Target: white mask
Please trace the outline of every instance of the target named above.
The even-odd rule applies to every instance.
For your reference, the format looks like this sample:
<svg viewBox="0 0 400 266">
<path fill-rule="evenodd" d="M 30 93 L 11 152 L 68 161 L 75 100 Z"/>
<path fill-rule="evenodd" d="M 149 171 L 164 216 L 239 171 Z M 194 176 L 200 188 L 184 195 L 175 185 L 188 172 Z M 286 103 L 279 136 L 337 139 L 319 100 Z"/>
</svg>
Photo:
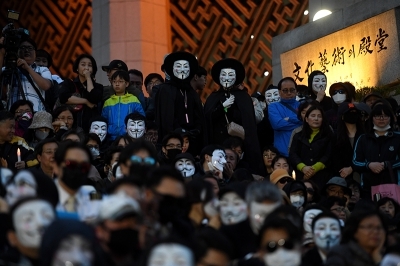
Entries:
<svg viewBox="0 0 400 266">
<path fill-rule="evenodd" d="M 141 138 L 144 135 L 145 131 L 145 122 L 142 120 L 136 120 L 128 119 L 127 126 L 127 132 L 129 136 L 135 139 Z"/>
<path fill-rule="evenodd" d="M 379 127 L 375 125 L 374 125 L 373 129 L 379 132 L 384 132 L 390 129 L 391 128 L 390 124 L 390 120 L 389 123 L 389 124 L 384 127 Z"/>
<path fill-rule="evenodd" d="M 212 154 L 211 160 L 213 166 L 216 170 L 223 171 L 223 168 L 227 161 L 226 160 L 226 155 L 224 151 L 222 150 L 214 150 Z"/>
<path fill-rule="evenodd" d="M 265 254 L 263 258 L 266 266 L 296 266 L 300 265 L 301 261 L 301 255 L 300 251 L 296 250 L 288 250 L 283 248 L 279 248 L 274 252 Z"/>
<path fill-rule="evenodd" d="M 173 67 L 173 73 L 175 77 L 182 80 L 186 79 L 189 76 L 190 72 L 190 66 L 188 61 L 186 60 L 178 60 L 174 62 Z"/>
<path fill-rule="evenodd" d="M 219 200 L 216 198 L 214 198 L 208 202 L 204 205 L 204 210 L 205 214 L 209 217 L 213 217 L 219 214 Z"/>
<path fill-rule="evenodd" d="M 225 88 L 229 88 L 233 86 L 235 84 L 236 80 L 236 72 L 234 69 L 228 68 L 223 68 L 222 70 L 221 68 L 220 76 L 219 81 L 220 79 L 220 84 Z"/>
<path fill-rule="evenodd" d="M 220 215 L 222 223 L 225 225 L 237 224 L 247 219 L 248 215 L 247 210 L 247 204 L 237 193 L 233 192 L 228 192 L 223 195 L 220 201 Z"/>
<path fill-rule="evenodd" d="M 338 221 L 332 218 L 327 217 L 319 219 L 315 222 L 314 229 L 314 241 L 317 247 L 323 251 L 327 252 L 333 247 L 339 244 L 341 239 L 341 230 L 340 225 Z"/>
<path fill-rule="evenodd" d="M 150 253 L 148 263 L 147 265 L 152 266 L 176 266 L 180 265 L 185 266 L 194 266 L 194 258 L 193 254 L 190 249 L 182 245 L 175 243 L 164 243 L 158 245 L 152 249 Z"/>
<path fill-rule="evenodd" d="M 182 158 L 183 159 L 179 159 L 175 164 L 175 167 L 177 170 L 181 172 L 181 173 L 184 178 L 193 176 L 195 172 L 195 168 L 193 163 L 192 161 L 188 159 Z"/>
<path fill-rule="evenodd" d="M 262 110 L 265 110 L 266 108 L 267 103 L 263 101 L 260 101 L 260 104 L 262 108 Z"/>
<path fill-rule="evenodd" d="M 24 247 L 33 248 L 39 248 L 43 234 L 45 230 L 51 223 L 55 219 L 55 215 L 54 211 L 49 203 L 43 200 L 33 200 L 22 204 L 14 211 L 13 216 L 14 226 L 16 234 L 18 240 Z"/>
<path fill-rule="evenodd" d="M 290 195 L 290 200 L 292 204 L 295 208 L 299 208 L 303 205 L 305 200 L 304 197 L 305 196 L 297 195 Z"/>
<path fill-rule="evenodd" d="M 268 105 L 274 102 L 278 102 L 280 101 L 280 97 L 278 89 L 270 89 L 265 92 L 265 95 L 266 101 Z"/>
<path fill-rule="evenodd" d="M 386 254 L 383 258 L 380 265 L 385 266 L 398 266 L 400 262 L 400 255 L 391 253 L 387 254 Z"/>
<path fill-rule="evenodd" d="M 311 210 L 307 210 L 304 214 L 303 223 L 303 225 L 305 232 L 312 233 L 312 231 L 311 227 L 313 219 L 320 213 L 322 212 L 321 210 L 317 209 L 309 209 Z"/>
<path fill-rule="evenodd" d="M 17 173 L 12 183 L 9 184 L 6 188 L 7 193 L 6 196 L 6 200 L 7 202 L 10 206 L 14 204 L 15 202 L 24 197 L 31 196 L 36 196 L 37 183 L 36 182 L 31 172 L 24 170 Z"/>
<path fill-rule="evenodd" d="M 326 77 L 323 75 L 317 75 L 313 77 L 312 85 L 312 89 L 316 92 L 318 92 L 322 90 L 325 91 L 327 83 L 326 81 Z"/>
<path fill-rule="evenodd" d="M 255 234 L 258 234 L 259 230 L 261 227 L 266 217 L 273 211 L 282 204 L 279 202 L 274 203 L 270 204 L 259 203 L 255 202 L 251 202 L 250 207 L 250 224 L 252 229 Z"/>
<path fill-rule="evenodd" d="M 99 137 L 102 143 L 106 137 L 107 133 L 107 123 L 100 121 L 93 121 L 91 125 L 90 132 L 88 133 L 94 133 L 99 136 Z"/>
<path fill-rule="evenodd" d="M 94 255 L 90 247 L 90 243 L 80 235 L 71 235 L 61 241 L 57 250 L 53 258 L 52 265 L 76 265 L 89 266 L 93 264 Z M 68 261 L 71 264 L 67 264 Z"/>
<path fill-rule="evenodd" d="M 338 104 L 339 104 L 345 101 L 346 99 L 346 94 L 340 94 L 338 93 L 332 96 L 332 97 L 335 103 Z"/>
</svg>

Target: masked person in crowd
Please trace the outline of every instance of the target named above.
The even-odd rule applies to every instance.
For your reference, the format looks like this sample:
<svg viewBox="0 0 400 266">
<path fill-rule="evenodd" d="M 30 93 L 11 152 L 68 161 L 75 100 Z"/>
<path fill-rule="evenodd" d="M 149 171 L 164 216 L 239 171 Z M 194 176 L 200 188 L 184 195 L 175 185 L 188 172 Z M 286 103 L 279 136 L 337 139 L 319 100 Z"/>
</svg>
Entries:
<svg viewBox="0 0 400 266">
<path fill-rule="evenodd" d="M 104 156 L 104 168 L 103 170 L 106 177 L 104 180 L 106 184 L 109 184 L 114 181 L 112 178 L 112 174 L 113 166 L 115 166 L 118 162 L 120 154 L 122 150 L 122 147 L 115 146 L 111 146 L 107 151 Z"/>
<path fill-rule="evenodd" d="M 107 119 L 101 116 L 97 116 L 95 117 L 94 117 L 89 121 L 90 127 L 89 133 L 95 133 L 99 137 L 101 142 L 100 147 L 100 154 L 104 154 L 109 147 L 111 143 L 111 141 L 108 137 L 107 133 L 108 125 Z"/>
<path fill-rule="evenodd" d="M 183 154 L 178 154 L 175 158 L 175 168 L 179 171 L 180 171 L 186 182 L 189 182 L 195 174 L 196 170 L 195 165 L 195 161 L 192 155 L 188 153 L 181 153 Z"/>
<path fill-rule="evenodd" d="M 15 119 L 15 135 L 19 137 L 24 137 L 25 132 L 29 129 L 28 128 L 32 122 L 33 114 L 33 103 L 27 100 L 17 100 L 10 108 L 10 112 L 14 115 Z"/>
<path fill-rule="evenodd" d="M 111 195 L 102 201 L 100 206 L 99 215 L 97 220 L 95 229 L 97 238 L 98 238 L 103 251 L 106 256 L 106 265 L 131 265 L 137 262 L 141 254 L 141 248 L 139 242 L 139 233 L 140 225 L 139 221 L 141 214 L 139 203 L 135 200 L 129 197 L 124 193 Z"/>
<path fill-rule="evenodd" d="M 307 203 L 307 196 L 306 187 L 303 182 L 297 180 L 293 180 L 293 181 L 287 183 L 283 188 L 283 189 L 289 198 L 292 205 L 294 207 L 301 212 L 303 210 Z"/>
<path fill-rule="evenodd" d="M 136 139 L 144 138 L 146 131 L 146 118 L 142 115 L 138 113 L 131 113 L 126 116 L 124 120 L 125 128 L 127 136 L 128 137 L 133 141 L 138 140 Z"/>
<path fill-rule="evenodd" d="M 219 200 L 220 198 L 219 207 L 219 211 L 220 217 L 222 224 L 226 226 L 240 223 L 248 219 L 248 206 L 245 200 L 245 195 L 247 184 L 243 183 L 236 182 L 224 187 L 219 193 Z"/>
<path fill-rule="evenodd" d="M 257 250 L 256 240 L 260 229 L 264 221 L 272 211 L 283 203 L 282 195 L 277 187 L 270 183 L 264 182 L 259 182 L 255 183 L 253 182 L 246 188 L 246 201 L 248 208 L 248 212 L 249 218 L 236 224 L 223 227 L 220 230 L 230 241 L 234 246 L 234 258 L 237 259 L 243 258 L 250 253 L 255 253 Z"/>
<path fill-rule="evenodd" d="M 272 127 L 274 131 L 274 144 L 273 146 L 277 148 L 280 154 L 287 157 L 289 153 L 288 146 L 290 141 L 290 137 L 294 129 L 298 127 L 302 124 L 297 115 L 298 113 L 298 108 L 300 104 L 296 99 L 297 84 L 293 78 L 289 77 L 285 77 L 279 81 L 278 86 L 278 90 L 281 98 L 280 102 L 274 102 L 268 106 L 268 114 L 270 121 Z"/>
<path fill-rule="evenodd" d="M 257 124 L 257 133 L 260 147 L 272 146 L 274 142 L 274 131 L 271 125 L 268 115 L 268 108 L 271 103 L 280 101 L 280 96 L 277 87 L 271 84 L 267 87 L 267 88 L 265 92 L 263 101 L 261 102 L 263 106 L 263 112 L 264 116 L 261 122 Z"/>
<path fill-rule="evenodd" d="M 316 71 L 311 72 L 308 78 L 308 87 L 310 98 L 319 102 L 325 112 L 331 109 L 332 109 L 332 100 L 328 95 L 327 97 L 325 92 L 327 84 L 327 79 L 326 75 L 322 72 L 318 70 L 314 70 Z"/>
<path fill-rule="evenodd" d="M 205 144 L 205 124 L 202 104 L 199 96 L 190 85 L 190 81 L 196 73 L 198 67 L 198 63 L 195 56 L 187 52 L 175 52 L 168 55 L 165 59 L 164 64 L 164 68 L 170 79 L 164 83 L 156 86 L 159 90 L 155 96 L 155 120 L 158 126 L 158 131 L 159 135 L 158 140 L 160 143 L 166 135 L 178 128 L 182 128 L 191 132 L 194 138 L 203 145 Z"/>
<path fill-rule="evenodd" d="M 104 167 L 104 159 L 102 155 L 100 153 L 100 147 L 101 143 L 100 139 L 97 134 L 93 133 L 89 133 L 86 138 L 86 142 L 85 144 L 89 149 L 92 155 L 91 170 L 89 174 L 88 178 L 93 180 L 96 182 L 102 179 L 106 178 L 103 171 Z"/>
<path fill-rule="evenodd" d="M 349 87 L 352 86 L 350 83 L 343 83 L 339 82 L 341 83 L 335 83 L 331 85 L 329 89 L 329 93 L 332 98 L 332 107 L 330 110 L 326 111 L 326 116 L 329 123 L 334 132 L 337 132 L 338 127 L 338 123 L 342 120 L 341 116 L 342 114 L 338 115 L 338 109 L 341 104 L 345 102 L 348 103 L 352 103 L 353 101 L 354 95 L 353 90 Z M 355 88 L 354 91 L 355 93 Z"/>
<path fill-rule="evenodd" d="M 182 153 L 182 150 L 183 140 L 180 134 L 178 133 L 171 133 L 167 135 L 166 135 L 162 141 L 161 146 L 162 144 L 162 148 L 161 150 L 158 154 L 158 158 L 160 162 L 161 165 L 165 164 L 172 165 L 174 162 L 174 160 L 177 155 Z"/>
<path fill-rule="evenodd" d="M 65 219 L 54 221 L 46 230 L 43 236 L 40 248 L 40 266 L 58 266 L 71 265 L 100 266 L 105 265 L 99 244 L 92 227 L 76 220 Z"/>
<path fill-rule="evenodd" d="M 54 129 L 52 125 L 52 115 L 49 113 L 45 111 L 39 111 L 34 114 L 31 125 L 28 127 L 28 131 L 26 132 L 25 133 L 24 137 L 25 139 L 28 143 L 30 147 L 35 148 L 37 144 L 47 138 L 52 138 L 54 135 Z"/>
<path fill-rule="evenodd" d="M 279 189 L 283 189 L 285 186 L 287 184 L 295 180 L 288 174 L 287 170 L 283 169 L 277 169 L 273 171 L 270 176 L 270 181 L 271 183 L 276 185 Z"/>
<path fill-rule="evenodd" d="M 99 115 L 99 112 L 97 106 L 101 101 L 103 90 L 103 86 L 95 81 L 94 77 L 95 77 L 97 70 L 97 65 L 95 60 L 91 55 L 85 54 L 81 54 L 75 59 L 73 66 L 73 72 L 79 75 L 73 80 L 66 79 L 62 85 L 59 97 L 59 101 L 60 105 L 68 105 L 73 109 L 76 115 L 76 125 L 82 128 L 84 132 L 88 132 L 90 126 L 87 122 L 93 117 Z M 55 106 L 60 106 L 57 102 Z"/>
<path fill-rule="evenodd" d="M 37 266 L 42 265 L 39 260 L 40 259 L 39 252 L 40 245 L 45 229 L 56 219 L 56 214 L 53 206 L 45 200 L 33 197 L 27 197 L 14 204 L 9 213 L 9 228 L 7 234 L 8 241 L 13 248 L 8 250 L 5 254 L 0 255 L 0 259 L 7 265 L 22 265 Z"/>
<path fill-rule="evenodd" d="M 315 247 L 310 250 L 304 254 L 301 266 L 317 266 L 324 265 L 328 252 L 334 247 L 340 244 L 341 236 L 341 228 L 340 223 L 336 216 L 331 213 L 324 212 L 319 214 L 313 219 L 312 226 L 313 236 Z"/>
<path fill-rule="evenodd" d="M 2 110 L 4 111 L 0 111 L 0 162 L 2 167 L 7 168 L 13 171 L 22 169 L 34 166 L 38 163 L 34 158 L 33 149 L 29 147 L 25 140 L 21 138 L 14 135 L 15 129 L 15 123 L 14 116 L 10 112 Z"/>
<path fill-rule="evenodd" d="M 243 65 L 236 59 L 229 58 L 221 60 L 214 64 L 212 71 L 212 75 L 214 82 L 220 86 L 219 90 L 213 93 L 208 97 L 204 106 L 205 113 L 209 137 L 209 143 L 222 145 L 225 140 L 230 137 L 227 126 L 232 122 L 243 129 L 245 134 L 240 137 L 244 140 L 244 146 L 249 152 L 244 151 L 245 155 L 243 159 L 249 164 L 251 171 L 255 174 L 264 174 L 264 169 L 262 166 L 261 155 L 257 135 L 257 126 L 255 117 L 254 108 L 251 98 L 245 89 L 242 90 L 237 86 L 242 83 L 245 77 L 245 70 Z"/>
<path fill-rule="evenodd" d="M 226 164 L 226 155 L 223 147 L 218 145 L 208 145 L 201 150 L 200 157 L 200 161 L 199 170 L 195 177 L 195 178 L 203 176 L 206 172 L 210 171 L 222 182 L 224 181 L 223 176 L 224 165 Z"/>
<path fill-rule="evenodd" d="M 314 242 L 312 230 L 312 223 L 314 218 L 319 214 L 325 211 L 324 210 L 324 209 L 317 205 L 310 205 L 312 206 L 307 206 L 303 211 L 303 216 L 302 214 L 303 222 L 303 249 L 309 249 L 311 245 L 312 248 L 314 243 Z"/>
</svg>

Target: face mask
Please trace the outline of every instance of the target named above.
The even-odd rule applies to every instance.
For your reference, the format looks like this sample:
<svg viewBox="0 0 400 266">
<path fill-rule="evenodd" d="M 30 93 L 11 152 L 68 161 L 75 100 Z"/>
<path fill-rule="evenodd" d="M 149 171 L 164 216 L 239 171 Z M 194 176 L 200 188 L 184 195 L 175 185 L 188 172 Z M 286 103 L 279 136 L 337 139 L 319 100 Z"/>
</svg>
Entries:
<svg viewBox="0 0 400 266">
<path fill-rule="evenodd" d="M 158 206 L 159 222 L 162 224 L 166 224 L 173 221 L 180 219 L 183 217 L 186 217 L 189 211 L 189 207 L 185 199 L 186 198 L 178 198 L 171 196 L 165 195 L 161 195 L 161 199 L 159 202 Z"/>
<path fill-rule="evenodd" d="M 37 183 L 36 183 L 35 179 L 31 173 L 25 170 L 24 170 L 17 173 L 13 181 L 6 186 L 6 192 L 7 190 L 6 199 L 7 203 L 11 206 L 12 205 L 20 199 L 24 197 L 31 196 L 36 196 Z"/>
<path fill-rule="evenodd" d="M 190 72 L 190 66 L 188 61 L 186 60 L 178 60 L 174 62 L 173 67 L 173 73 L 175 77 L 182 80 L 186 79 L 189 76 Z"/>
<path fill-rule="evenodd" d="M 344 122 L 348 123 L 349 124 L 356 124 L 360 119 L 360 115 L 356 112 L 349 112 L 345 114 L 344 113 L 343 118 Z"/>
<path fill-rule="evenodd" d="M 107 244 L 107 245 L 113 254 L 120 256 L 124 256 L 129 254 L 133 254 L 139 250 L 139 235 L 138 231 L 131 228 L 124 228 L 126 229 L 111 230 L 110 233 L 110 238 Z"/>
<path fill-rule="evenodd" d="M 373 129 L 379 132 L 384 132 L 390 129 L 391 127 L 389 123 L 388 125 L 387 125 L 384 127 L 379 127 L 375 125 L 374 125 Z"/>
<path fill-rule="evenodd" d="M 80 186 L 82 186 L 85 180 L 88 176 L 89 171 L 85 173 L 80 167 L 63 167 L 63 174 L 61 179 L 63 183 L 71 189 L 73 190 L 77 190 Z"/>
<path fill-rule="evenodd" d="M 183 159 L 179 159 L 175 164 L 175 168 L 179 171 L 180 171 L 182 175 L 184 178 L 193 176 L 195 172 L 195 168 L 192 161 L 188 160 L 189 159 L 181 158 Z"/>
<path fill-rule="evenodd" d="M 297 208 L 303 207 L 301 206 L 303 205 L 305 200 L 304 201 L 304 196 L 296 195 L 290 195 L 290 199 L 293 206 Z"/>
<path fill-rule="evenodd" d="M 129 136 L 135 139 L 141 138 L 144 135 L 145 131 L 145 122 L 142 120 L 136 120 L 128 119 L 127 126 L 127 132 Z"/>
<path fill-rule="evenodd" d="M 270 266 L 296 266 L 300 265 L 301 261 L 301 254 L 299 251 L 293 250 L 289 250 L 282 248 L 278 248 L 275 252 L 271 253 L 268 253 L 264 255 L 264 261 L 265 265 Z"/>
<path fill-rule="evenodd" d="M 220 214 L 221 220 L 224 225 L 228 225 L 235 224 L 239 223 L 247 219 L 248 215 L 247 210 L 247 205 L 245 201 L 237 194 L 234 192 L 229 192 L 225 194 L 224 194 L 220 202 Z"/>
<path fill-rule="evenodd" d="M 217 198 L 213 198 L 211 201 L 207 202 L 204 206 L 204 211 L 207 217 L 213 217 L 219 214 L 219 210 L 218 212 L 219 206 L 219 200 Z"/>
<path fill-rule="evenodd" d="M 280 101 L 280 97 L 278 89 L 271 89 L 267 91 L 266 90 L 265 95 L 266 101 L 268 105 L 269 105 L 274 102 L 278 102 Z"/>
<path fill-rule="evenodd" d="M 43 140 L 47 138 L 49 134 L 49 132 L 45 132 L 38 130 L 36 130 L 35 133 L 35 137 L 39 140 Z"/>
<path fill-rule="evenodd" d="M 339 244 L 341 237 L 341 231 L 340 226 L 338 221 L 332 218 L 322 218 L 317 220 L 314 226 L 314 241 L 318 248 L 326 252 L 330 250 L 333 247 Z"/>
<path fill-rule="evenodd" d="M 252 229 L 255 234 L 258 234 L 259 230 L 261 227 L 266 217 L 279 206 L 282 204 L 279 202 L 271 204 L 266 204 L 254 202 L 251 202 L 250 209 L 250 224 Z"/>
<path fill-rule="evenodd" d="M 107 133 L 107 123 L 100 121 L 93 121 L 91 125 L 90 132 L 88 133 L 94 133 L 99 136 L 99 137 L 102 143 L 106 137 Z"/>
<path fill-rule="evenodd" d="M 312 89 L 316 92 L 318 92 L 322 90 L 325 91 L 327 82 L 326 81 L 326 77 L 323 75 L 317 75 L 313 77 L 312 85 Z"/>
<path fill-rule="evenodd" d="M 90 149 L 91 153 L 94 159 L 98 157 L 100 154 L 99 149 L 97 149 L 93 147 L 91 148 Z"/>
<path fill-rule="evenodd" d="M 223 171 L 224 165 L 225 165 L 227 161 L 226 160 L 226 155 L 224 151 L 222 150 L 214 150 L 212 154 L 211 160 L 213 167 L 220 171 Z"/>
<path fill-rule="evenodd" d="M 71 235 L 66 238 L 62 240 L 53 258 L 52 265 L 72 265 L 89 266 L 93 265 L 94 254 L 91 249 L 91 244 L 86 239 L 79 235 Z M 70 264 L 67 263 L 69 260 Z"/>
<path fill-rule="evenodd" d="M 234 69 L 227 68 L 223 68 L 222 70 L 221 68 L 220 76 L 219 78 L 221 86 L 225 88 L 229 88 L 231 87 L 235 84 L 236 80 L 236 73 Z"/>
<path fill-rule="evenodd" d="M 182 245 L 175 243 L 165 243 L 156 246 L 151 251 L 149 256 L 149 260 L 147 265 L 168 266 L 175 266 L 179 265 L 188 266 L 194 266 L 194 258 L 193 254 L 190 249 Z"/>
<path fill-rule="evenodd" d="M 13 214 L 14 225 L 16 234 L 18 240 L 24 247 L 33 248 L 39 248 L 43 234 L 45 230 L 55 218 L 55 214 L 50 204 L 45 201 L 41 200 L 33 200 L 22 204 L 17 208 Z"/>
<path fill-rule="evenodd" d="M 385 255 L 380 265 L 391 266 L 397 266 L 400 261 L 400 255 L 391 253 Z"/>
<path fill-rule="evenodd" d="M 345 101 L 347 96 L 345 95 L 347 94 L 340 94 L 338 93 L 332 96 L 333 99 L 336 104 L 339 104 Z"/>
<path fill-rule="evenodd" d="M 311 227 L 313 219 L 320 213 L 322 212 L 321 210 L 317 209 L 309 209 L 311 210 L 307 210 L 304 214 L 303 223 L 304 230 L 309 233 L 312 233 L 312 231 Z"/>
<path fill-rule="evenodd" d="M 182 153 L 182 150 L 180 149 L 175 148 L 173 149 L 167 149 L 167 156 L 169 160 L 171 160 L 175 159 L 175 158 L 177 155 Z"/>
</svg>

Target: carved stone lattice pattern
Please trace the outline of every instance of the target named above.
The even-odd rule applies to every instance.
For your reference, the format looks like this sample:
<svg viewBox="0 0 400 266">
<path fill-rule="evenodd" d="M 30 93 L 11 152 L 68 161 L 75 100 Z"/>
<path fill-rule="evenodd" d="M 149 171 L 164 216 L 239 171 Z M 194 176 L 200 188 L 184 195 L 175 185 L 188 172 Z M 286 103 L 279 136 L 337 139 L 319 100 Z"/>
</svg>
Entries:
<svg viewBox="0 0 400 266">
<path fill-rule="evenodd" d="M 17 27 L 27 28 L 30 32 L 32 39 L 34 39 L 39 49 L 45 49 L 52 55 L 53 61 L 53 66 L 50 71 L 58 74 L 63 77 L 73 77 L 72 63 L 79 54 L 86 53 L 91 53 L 91 35 L 92 21 L 91 17 L 92 13 L 91 0 L 76 0 L 72 1 L 66 0 L 12 0 L 14 1 L 0 0 L 0 28 L 3 28 L 7 23 L 6 17 L 8 9 L 19 11 L 20 15 L 19 21 Z"/>
<path fill-rule="evenodd" d="M 209 73 L 214 63 L 220 59 L 229 57 L 236 58 L 244 64 L 246 71 L 245 85 L 252 93 L 256 91 L 264 91 L 268 85 L 272 82 L 271 75 L 264 77 L 264 71 L 272 72 L 272 37 L 290 30 L 308 22 L 308 17 L 303 14 L 308 7 L 308 0 L 172 0 L 170 5 L 172 46 L 172 51 L 187 51 L 197 55 L 200 65 L 204 67 Z M 206 98 L 211 92 L 217 88 L 209 74 L 206 87 L 201 98 Z"/>
</svg>

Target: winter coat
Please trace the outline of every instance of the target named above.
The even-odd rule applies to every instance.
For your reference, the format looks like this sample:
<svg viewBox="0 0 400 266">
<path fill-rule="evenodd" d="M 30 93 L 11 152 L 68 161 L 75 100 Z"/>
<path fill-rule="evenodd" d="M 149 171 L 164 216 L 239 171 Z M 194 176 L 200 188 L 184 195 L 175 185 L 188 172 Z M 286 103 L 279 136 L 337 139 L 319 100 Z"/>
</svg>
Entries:
<svg viewBox="0 0 400 266">
<path fill-rule="evenodd" d="M 351 241 L 351 242 L 333 247 L 328 254 L 325 266 L 374 266 L 378 265 L 373 260 L 371 256 L 355 242 Z"/>
</svg>

